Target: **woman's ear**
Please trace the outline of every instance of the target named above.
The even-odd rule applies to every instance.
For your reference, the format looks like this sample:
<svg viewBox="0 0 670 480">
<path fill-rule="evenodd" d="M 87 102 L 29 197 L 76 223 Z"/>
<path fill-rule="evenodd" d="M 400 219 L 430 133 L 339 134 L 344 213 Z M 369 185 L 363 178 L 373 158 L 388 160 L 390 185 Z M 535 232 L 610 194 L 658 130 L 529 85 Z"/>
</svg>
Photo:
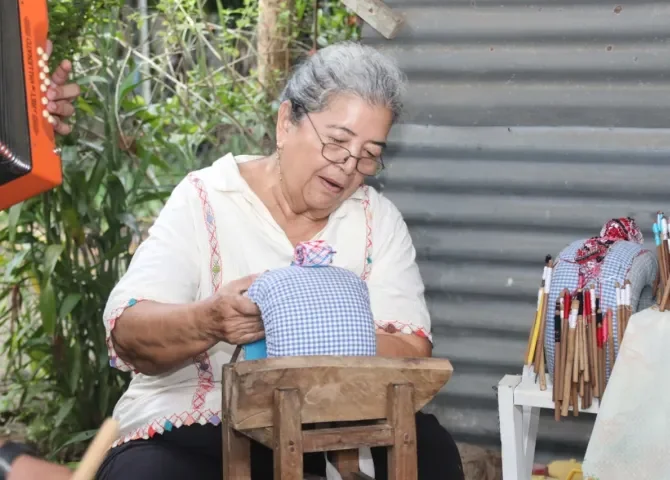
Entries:
<svg viewBox="0 0 670 480">
<path fill-rule="evenodd" d="M 284 143 L 287 136 L 292 126 L 291 115 L 292 103 L 288 100 L 283 101 L 279 108 L 276 127 L 276 139 L 278 144 Z"/>
</svg>

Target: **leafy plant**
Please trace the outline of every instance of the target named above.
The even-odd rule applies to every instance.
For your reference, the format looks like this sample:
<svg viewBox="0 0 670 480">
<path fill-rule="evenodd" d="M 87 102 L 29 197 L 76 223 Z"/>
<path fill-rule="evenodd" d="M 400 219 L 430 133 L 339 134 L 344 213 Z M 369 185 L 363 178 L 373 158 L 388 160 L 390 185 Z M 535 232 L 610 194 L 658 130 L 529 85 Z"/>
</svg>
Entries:
<svg viewBox="0 0 670 480">
<path fill-rule="evenodd" d="M 64 185 L 0 214 L 0 330 L 6 333 L 4 348 L 6 389 L 0 399 L 0 420 L 21 422 L 28 426 L 27 437 L 53 460 L 74 461 L 128 385 L 129 376 L 109 367 L 102 314 L 110 291 L 124 273 L 134 251 L 171 189 L 188 171 L 206 166 L 224 153 L 264 153 L 273 143 L 273 119 L 278 105 L 268 99 L 256 75 L 255 29 L 258 5 L 252 0 L 233 0 L 153 0 L 151 14 L 146 18 L 127 8 L 122 0 L 49 0 L 51 36 L 56 50 L 51 61 L 72 57 L 82 94 L 78 101 L 75 132 L 62 142 Z M 319 45 L 346 38 L 356 38 L 357 31 L 347 10 L 328 0 L 317 11 Z M 293 59 L 312 49 L 314 2 L 296 0 Z M 137 44 L 137 30 L 145 21 L 150 23 L 151 43 L 149 50 Z M 149 96 L 142 96 L 144 81 L 151 85 Z"/>
</svg>

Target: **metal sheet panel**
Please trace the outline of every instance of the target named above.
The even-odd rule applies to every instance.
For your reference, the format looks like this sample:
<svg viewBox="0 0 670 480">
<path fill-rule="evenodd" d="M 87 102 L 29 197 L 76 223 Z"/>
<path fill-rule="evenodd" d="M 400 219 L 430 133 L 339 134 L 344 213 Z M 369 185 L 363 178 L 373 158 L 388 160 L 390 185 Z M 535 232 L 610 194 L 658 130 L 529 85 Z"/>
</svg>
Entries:
<svg viewBox="0 0 670 480">
<path fill-rule="evenodd" d="M 504 374 L 520 372 L 545 254 L 555 254 L 573 239 L 596 235 L 604 222 L 614 216 L 633 215 L 644 229 L 649 247 L 654 212 L 667 207 L 670 163 L 670 3 L 642 2 L 620 6 L 608 1 L 436 0 L 386 1 L 407 16 L 407 25 L 396 39 L 387 41 L 365 26 L 363 40 L 398 59 L 410 79 L 404 123 L 393 129 L 386 171 L 379 183 L 404 214 L 413 236 L 433 318 L 436 354 L 450 358 L 456 367 L 454 379 L 429 407 L 459 440 L 499 447 L 497 408 L 494 386 Z M 538 443 L 538 459 L 555 458 L 556 454 L 582 456 L 594 420 L 583 415 L 556 424 L 546 411 Z"/>
</svg>

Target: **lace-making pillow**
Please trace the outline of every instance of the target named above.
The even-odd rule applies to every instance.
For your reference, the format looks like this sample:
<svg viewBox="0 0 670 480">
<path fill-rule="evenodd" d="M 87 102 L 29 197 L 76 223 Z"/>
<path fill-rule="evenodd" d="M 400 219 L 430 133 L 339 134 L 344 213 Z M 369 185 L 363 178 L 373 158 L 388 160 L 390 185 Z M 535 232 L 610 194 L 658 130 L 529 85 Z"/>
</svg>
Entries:
<svg viewBox="0 0 670 480">
<path fill-rule="evenodd" d="M 375 328 L 367 284 L 351 271 L 331 265 L 334 250 L 324 241 L 303 242 L 296 247 L 294 260 L 290 266 L 264 273 L 252 284 L 247 293 L 249 298 L 259 306 L 265 329 L 265 339 L 244 347 L 245 359 L 250 360 L 265 357 L 323 355 L 354 356 L 372 356 L 376 354 L 376 339 Z"/>
<path fill-rule="evenodd" d="M 632 313 L 646 309 L 654 303 L 653 286 L 658 270 L 656 255 L 644 247 L 642 234 L 632 218 L 620 218 L 607 221 L 601 231 L 599 236 L 575 241 L 561 251 L 555 264 L 551 281 L 548 302 L 549 307 L 546 319 L 546 325 L 544 342 L 548 371 L 553 373 L 555 352 L 555 343 L 553 317 L 556 300 L 565 288 L 574 296 L 577 289 L 592 285 L 597 289 L 602 312 L 612 308 L 614 353 L 618 356 L 619 346 L 618 337 L 619 321 L 617 314 L 616 284 L 623 285 L 627 279 L 631 284 L 631 300 Z M 610 377 L 612 360 L 608 349 L 606 354 L 606 379 Z"/>
</svg>

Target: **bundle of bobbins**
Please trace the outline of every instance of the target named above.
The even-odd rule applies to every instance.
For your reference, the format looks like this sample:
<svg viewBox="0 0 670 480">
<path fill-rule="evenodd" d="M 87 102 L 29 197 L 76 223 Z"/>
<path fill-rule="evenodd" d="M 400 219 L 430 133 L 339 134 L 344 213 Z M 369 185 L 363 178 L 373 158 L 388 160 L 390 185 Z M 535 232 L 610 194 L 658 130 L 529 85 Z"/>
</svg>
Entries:
<svg viewBox="0 0 670 480">
<path fill-rule="evenodd" d="M 660 311 L 665 311 L 668 307 L 668 302 L 670 299 L 670 235 L 668 231 L 668 222 L 663 212 L 659 211 L 657 214 L 657 222 L 653 224 L 652 229 L 654 236 L 657 249 L 657 255 L 659 266 L 659 278 L 657 282 L 656 297 L 658 305 Z"/>
<path fill-rule="evenodd" d="M 590 408 L 594 398 L 602 398 L 607 385 L 608 371 L 606 357 L 613 359 L 609 369 L 610 373 L 615 361 L 613 313 L 612 307 L 603 311 L 597 289 L 593 284 L 573 292 L 564 289 L 556 300 L 553 315 L 548 317 L 548 300 L 553 270 L 553 259 L 547 255 L 541 285 L 538 292 L 538 304 L 526 352 L 525 362 L 538 376 L 541 391 L 547 389 L 545 366 L 546 362 L 543 339 L 547 321 L 553 321 L 555 356 L 552 389 L 552 399 L 555 405 L 555 418 L 558 422 L 562 416 L 567 416 L 571 406 L 574 416 L 579 416 L 580 400 L 582 408 Z M 624 285 L 616 284 L 616 316 L 618 320 L 617 339 L 620 346 L 629 319 L 632 314 L 631 295 L 631 282 L 626 280 Z"/>
</svg>

